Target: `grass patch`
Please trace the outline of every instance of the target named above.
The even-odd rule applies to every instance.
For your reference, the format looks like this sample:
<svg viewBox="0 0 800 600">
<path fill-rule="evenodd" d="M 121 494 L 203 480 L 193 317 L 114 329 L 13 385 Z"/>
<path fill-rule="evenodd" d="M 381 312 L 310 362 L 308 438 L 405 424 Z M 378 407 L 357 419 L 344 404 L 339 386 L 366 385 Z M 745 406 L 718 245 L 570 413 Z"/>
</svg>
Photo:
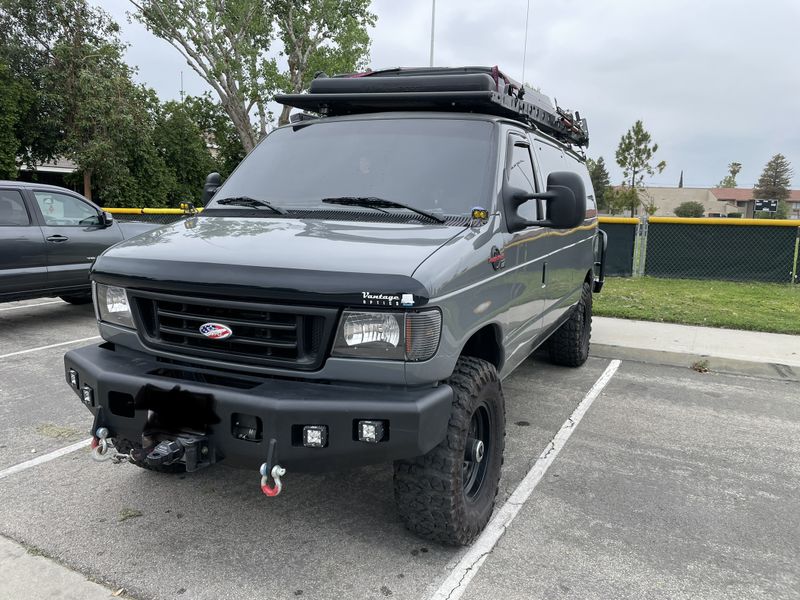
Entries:
<svg viewBox="0 0 800 600">
<path fill-rule="evenodd" d="M 36 427 L 36 430 L 39 434 L 53 439 L 67 441 L 79 438 L 82 436 L 81 432 L 73 428 L 63 426 L 59 426 L 51 423 L 45 423 Z"/>
<path fill-rule="evenodd" d="M 130 519 L 137 518 L 143 516 L 142 512 L 134 508 L 124 507 L 119 512 L 118 521 L 123 522 Z"/>
<path fill-rule="evenodd" d="M 663 279 L 648 277 L 634 278 L 607 278 L 603 291 L 594 297 L 594 314 L 601 316 L 779 333 L 800 334 L 800 285 L 696 280 Z"/>
</svg>

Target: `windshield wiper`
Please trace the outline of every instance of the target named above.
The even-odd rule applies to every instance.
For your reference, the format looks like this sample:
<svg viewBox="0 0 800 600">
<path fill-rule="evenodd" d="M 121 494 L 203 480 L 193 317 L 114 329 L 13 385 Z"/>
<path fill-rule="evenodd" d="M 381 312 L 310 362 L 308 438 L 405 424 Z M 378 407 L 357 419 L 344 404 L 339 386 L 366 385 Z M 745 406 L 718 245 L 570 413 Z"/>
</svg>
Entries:
<svg viewBox="0 0 800 600">
<path fill-rule="evenodd" d="M 341 196 L 341 197 L 322 198 L 322 202 L 330 204 L 335 204 L 355 206 L 360 206 L 380 210 L 384 208 L 400 208 L 408 210 L 442 224 L 447 221 L 443 218 L 434 214 L 403 203 L 376 197 Z"/>
<path fill-rule="evenodd" d="M 221 199 L 216 202 L 219 205 L 227 205 L 246 206 L 254 208 L 264 207 L 270 209 L 278 214 L 284 215 L 288 214 L 288 211 L 263 200 L 259 200 L 248 196 L 239 196 Z"/>
</svg>

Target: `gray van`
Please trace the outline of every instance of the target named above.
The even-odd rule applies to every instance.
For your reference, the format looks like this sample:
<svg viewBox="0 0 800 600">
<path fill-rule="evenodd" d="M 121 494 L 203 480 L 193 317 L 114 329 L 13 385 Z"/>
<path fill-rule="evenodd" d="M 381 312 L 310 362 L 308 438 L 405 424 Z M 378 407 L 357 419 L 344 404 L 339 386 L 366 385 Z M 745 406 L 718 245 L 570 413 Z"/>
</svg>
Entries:
<svg viewBox="0 0 800 600">
<path fill-rule="evenodd" d="M 489 522 L 498 489 L 504 452 L 505 408 L 501 381 L 542 344 L 555 363 L 577 367 L 588 359 L 593 291 L 601 288 L 605 241 L 598 229 L 592 188 L 580 147 L 588 142 L 585 122 L 493 68 L 398 70 L 316 79 L 307 94 L 279 96 L 278 101 L 306 110 L 266 137 L 217 190 L 218 175 L 209 176 L 207 191 L 212 197 L 202 214 L 122 243 L 99 256 L 91 271 L 102 343 L 66 353 L 66 380 L 94 416 L 94 458 L 114 458 L 147 469 L 169 472 L 192 471 L 220 461 L 255 470 L 265 495 L 276 496 L 294 471 L 331 469 L 393 461 L 395 495 L 400 516 L 411 532 L 449 544 L 469 544 Z"/>
</svg>

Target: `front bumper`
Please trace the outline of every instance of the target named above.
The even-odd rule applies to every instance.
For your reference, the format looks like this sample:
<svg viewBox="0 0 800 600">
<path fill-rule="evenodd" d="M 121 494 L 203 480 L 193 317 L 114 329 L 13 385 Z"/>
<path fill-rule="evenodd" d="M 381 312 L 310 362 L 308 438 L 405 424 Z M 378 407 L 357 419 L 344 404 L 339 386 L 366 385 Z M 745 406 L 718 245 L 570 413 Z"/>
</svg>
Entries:
<svg viewBox="0 0 800 600">
<path fill-rule="evenodd" d="M 88 408 L 95 416 L 96 424 L 108 427 L 111 438 L 120 437 L 139 443 L 143 434 L 150 435 L 155 422 L 161 437 L 191 432 L 205 436 L 216 460 L 234 466 L 256 468 L 266 460 L 270 440 L 277 440 L 277 455 L 273 460 L 293 470 L 325 470 L 383 462 L 425 454 L 445 438 L 454 390 L 448 384 L 416 389 L 338 384 L 256 377 L 204 368 L 196 368 L 160 362 L 148 355 L 105 344 L 71 350 L 64 357 L 66 380 L 70 384 L 70 368 L 78 373 L 77 393 L 81 398 L 84 385 L 92 389 L 93 402 Z M 380 443 L 358 442 L 356 424 L 360 420 L 380 420 L 387 423 L 386 437 Z M 303 425 L 326 425 L 328 429 L 327 447 L 322 448 L 303 447 L 302 430 Z M 256 423 L 257 435 L 242 440 L 238 424 Z"/>
</svg>

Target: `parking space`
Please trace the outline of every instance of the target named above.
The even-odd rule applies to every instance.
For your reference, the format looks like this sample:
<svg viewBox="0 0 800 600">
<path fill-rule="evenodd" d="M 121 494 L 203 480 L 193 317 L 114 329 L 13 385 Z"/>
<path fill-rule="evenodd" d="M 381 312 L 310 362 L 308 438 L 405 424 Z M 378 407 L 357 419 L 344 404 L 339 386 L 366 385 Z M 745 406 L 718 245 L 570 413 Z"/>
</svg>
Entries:
<svg viewBox="0 0 800 600">
<path fill-rule="evenodd" d="M 590 409 L 502 539 L 463 592 L 465 598 L 506 597 L 792 597 L 798 588 L 798 568 L 791 556 L 799 535 L 800 409 L 792 383 L 625 362 Z M 406 532 L 395 515 L 390 465 L 321 475 L 287 474 L 283 494 L 271 500 L 260 493 L 258 473 L 217 466 L 193 474 L 173 476 L 146 472 L 126 464 L 94 463 L 84 449 L 1 479 L 0 532 L 134 598 L 430 598 L 465 552 L 425 542 Z M 5 358 L 0 365 L 0 470 L 84 438 L 92 421 L 89 415 L 63 381 L 61 359 L 65 346 Z M 583 368 L 571 371 L 532 358 L 504 382 L 507 407 L 507 455 L 498 503 L 503 504 L 609 364 L 609 359 L 591 358 Z M 3 354 L 93 336 L 96 331 L 91 309 L 56 303 L 1 312 Z"/>
</svg>

